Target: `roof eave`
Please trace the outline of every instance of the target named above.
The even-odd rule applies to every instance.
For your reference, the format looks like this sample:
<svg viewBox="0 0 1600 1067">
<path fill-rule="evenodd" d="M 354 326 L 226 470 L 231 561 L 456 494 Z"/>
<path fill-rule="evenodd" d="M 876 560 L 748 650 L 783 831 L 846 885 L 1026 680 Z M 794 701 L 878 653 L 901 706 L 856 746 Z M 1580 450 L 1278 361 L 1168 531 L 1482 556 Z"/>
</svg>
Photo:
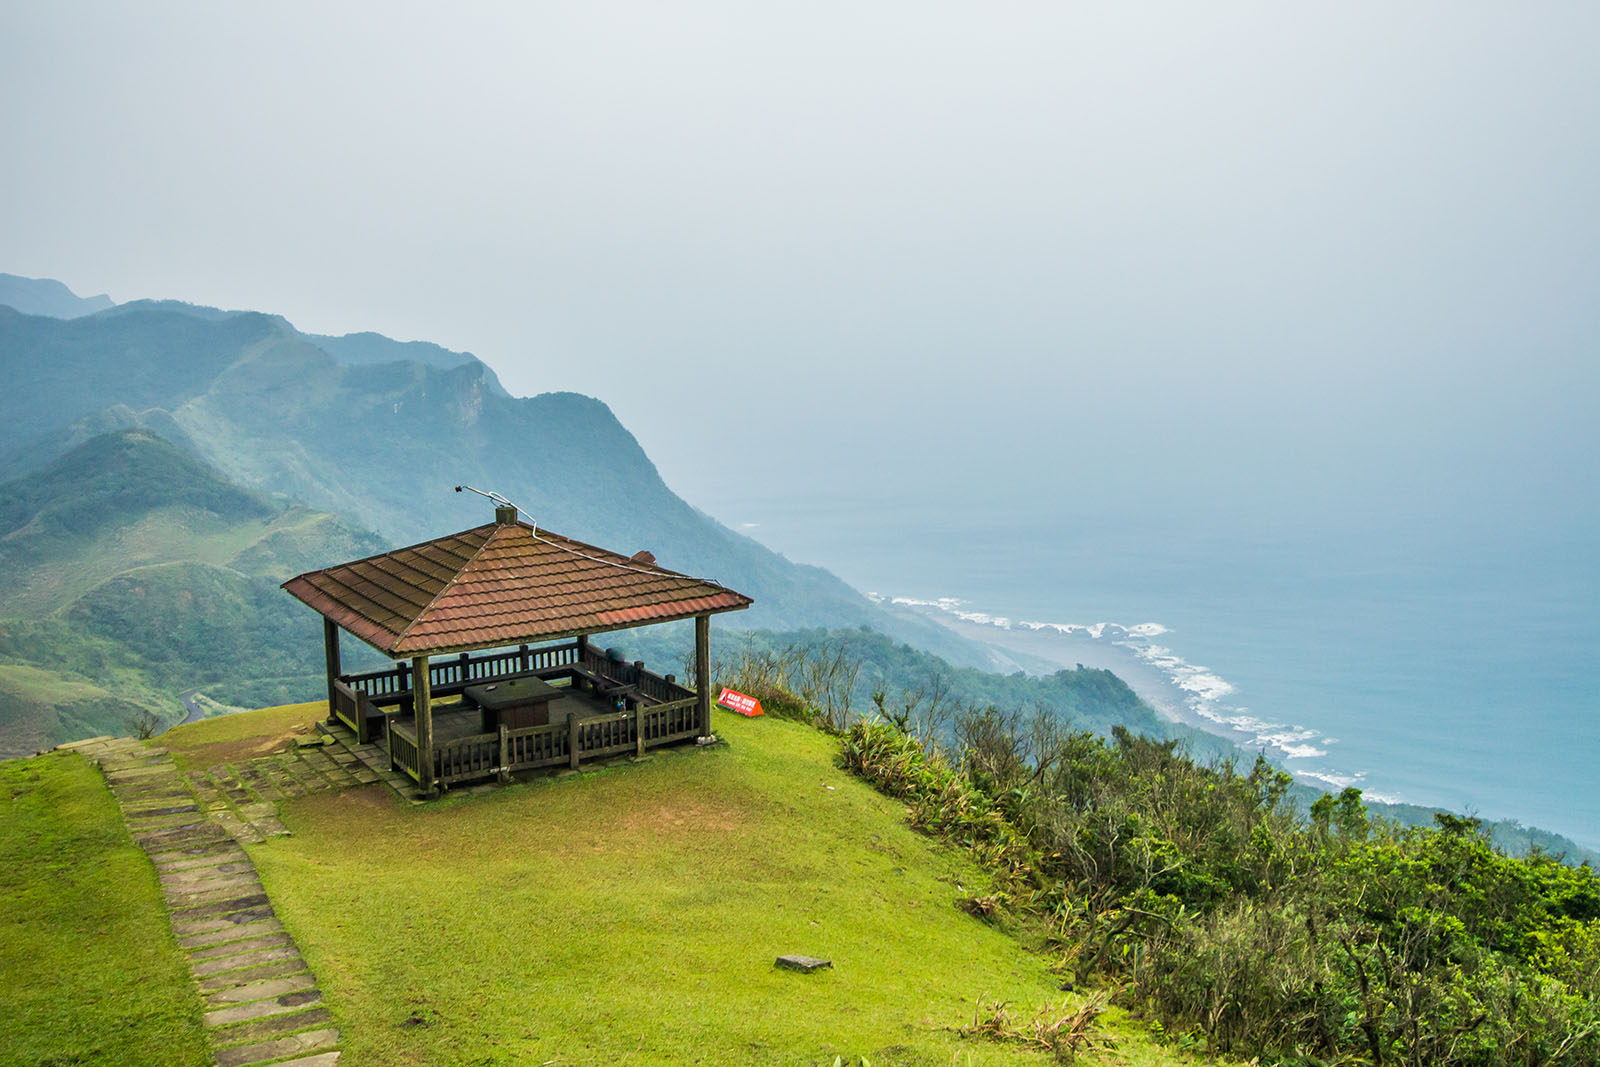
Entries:
<svg viewBox="0 0 1600 1067">
<path fill-rule="evenodd" d="M 699 615 L 713 615 L 745 610 L 754 602 L 746 597 L 746 602 L 742 604 L 677 614 L 648 620 L 615 625 L 581 627 L 535 634 L 488 643 L 475 643 L 437 646 L 425 649 L 396 647 L 389 655 L 400 658 L 456 654 L 492 648 L 559 641 L 582 636 L 613 632 L 688 620 Z"/>
</svg>

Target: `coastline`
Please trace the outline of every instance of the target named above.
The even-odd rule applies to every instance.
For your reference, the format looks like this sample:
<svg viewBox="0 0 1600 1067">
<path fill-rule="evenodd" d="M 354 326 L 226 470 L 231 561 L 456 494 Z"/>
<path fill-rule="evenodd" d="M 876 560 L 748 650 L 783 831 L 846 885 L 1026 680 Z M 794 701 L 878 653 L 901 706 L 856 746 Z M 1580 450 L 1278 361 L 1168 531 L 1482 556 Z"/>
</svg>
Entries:
<svg viewBox="0 0 1600 1067">
<path fill-rule="evenodd" d="M 1167 721 L 1226 740 L 1245 750 L 1264 752 L 1300 782 L 1318 789 L 1337 791 L 1351 785 L 1362 788 L 1368 800 L 1383 803 L 1403 803 L 1401 798 L 1367 790 L 1365 772 L 1333 769 L 1322 762 L 1335 742 L 1311 728 L 1263 719 L 1227 701 L 1234 687 L 1205 667 L 1187 662 L 1156 640 L 1169 631 L 1157 622 L 1126 625 L 1109 622 L 1074 624 L 1023 621 L 972 610 L 958 599 L 923 600 L 867 594 L 882 605 L 918 615 L 968 639 L 1019 658 L 1021 662 L 1071 670 L 1079 664 L 1113 671 L 1148 705 Z"/>
<path fill-rule="evenodd" d="M 1059 669 L 1071 670 L 1079 665 L 1108 670 L 1118 675 L 1143 701 L 1168 721 L 1203 729 L 1205 724 L 1198 717 L 1187 715 L 1168 677 L 1141 659 L 1131 649 L 1119 646 L 1104 636 L 1096 640 L 1086 631 L 1063 632 L 998 624 L 994 621 L 978 621 L 935 604 L 896 598 L 893 606 L 911 611 L 967 639 L 1020 656 L 1026 660 L 1043 661 Z"/>
</svg>

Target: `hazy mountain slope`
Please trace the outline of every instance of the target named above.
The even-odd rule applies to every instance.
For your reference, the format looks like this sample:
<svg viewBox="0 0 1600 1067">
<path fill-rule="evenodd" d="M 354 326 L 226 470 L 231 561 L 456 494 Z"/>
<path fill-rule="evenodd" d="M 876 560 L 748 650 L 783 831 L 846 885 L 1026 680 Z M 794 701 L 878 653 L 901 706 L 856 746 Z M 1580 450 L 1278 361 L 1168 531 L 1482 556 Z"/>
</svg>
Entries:
<svg viewBox="0 0 1600 1067">
<path fill-rule="evenodd" d="M 105 294 L 88 297 L 79 297 L 69 288 L 57 280 L 28 278 L 0 272 L 0 305 L 5 305 L 27 314 L 49 316 L 65 319 L 91 314 L 113 306 L 112 300 Z"/>
<path fill-rule="evenodd" d="M 507 395 L 492 370 L 470 353 L 456 352 L 426 341 L 399 341 L 369 331 L 337 336 L 309 334 L 303 335 L 343 364 L 354 365 L 411 361 L 443 369 L 449 369 L 465 364 L 478 364 L 484 367 L 486 380 L 495 393 Z"/>
<path fill-rule="evenodd" d="M 758 605 L 738 623 L 786 628 L 874 624 L 969 660 L 976 655 L 933 628 L 893 619 L 822 569 L 798 566 L 716 523 L 672 494 L 633 437 L 598 400 L 572 393 L 515 398 L 505 395 L 484 365 L 472 359 L 447 368 L 416 361 L 344 364 L 279 317 L 144 302 L 69 322 L 0 310 L 0 476 L 23 474 L 101 431 L 142 426 L 185 445 L 242 486 L 283 495 L 344 516 L 396 543 L 409 543 L 487 521 L 488 503 L 452 488 L 463 482 L 504 493 L 538 522 L 569 535 L 628 552 L 648 548 L 668 567 L 717 579 L 753 596 Z M 399 343 L 355 335 L 332 344 L 372 355 L 413 351 Z M 705 435 L 709 451 L 719 446 L 709 424 L 686 414 L 683 432 Z"/>
<path fill-rule="evenodd" d="M 268 316 L 245 315 L 209 322 L 186 315 L 147 309 L 118 311 L 66 321 L 0 308 L 0 477 L 21 473 L 16 456 L 47 437 L 62 451 L 74 443 L 65 433 L 76 422 L 118 405 L 133 412 L 174 407 L 201 390 L 245 352 L 276 332 Z"/>
<path fill-rule="evenodd" d="M 315 615 L 290 604 L 277 586 L 285 577 L 328 561 L 369 554 L 385 547 L 375 536 L 324 515 L 242 490 L 177 446 L 145 431 L 129 431 L 93 438 L 36 473 L 0 486 L 0 757 L 99 732 L 129 733 L 134 716 L 148 712 L 169 723 L 183 715 L 178 693 L 209 684 L 223 697 L 315 695 L 320 667 L 320 627 Z"/>
</svg>

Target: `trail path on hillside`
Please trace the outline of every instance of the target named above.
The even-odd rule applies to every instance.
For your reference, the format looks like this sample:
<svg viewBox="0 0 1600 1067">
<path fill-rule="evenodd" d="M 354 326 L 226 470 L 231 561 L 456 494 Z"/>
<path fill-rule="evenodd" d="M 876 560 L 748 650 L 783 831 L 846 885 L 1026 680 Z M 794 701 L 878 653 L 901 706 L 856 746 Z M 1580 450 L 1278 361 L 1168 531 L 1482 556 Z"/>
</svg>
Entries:
<svg viewBox="0 0 1600 1067">
<path fill-rule="evenodd" d="M 312 974 L 288 932 L 277 919 L 253 865 L 241 844 L 288 832 L 277 819 L 275 799 L 319 789 L 341 788 L 375 780 L 364 766 L 359 774 L 320 752 L 321 762 L 292 753 L 280 761 L 253 760 L 243 773 L 257 780 L 254 796 L 228 767 L 183 775 L 164 748 L 134 739 L 101 737 L 60 746 L 83 754 L 101 767 L 134 842 L 147 852 L 157 870 L 173 929 L 207 1009 L 203 1018 L 218 1067 L 239 1067 L 270 1062 L 276 1067 L 330 1067 L 338 1061 L 340 1038 Z"/>
</svg>

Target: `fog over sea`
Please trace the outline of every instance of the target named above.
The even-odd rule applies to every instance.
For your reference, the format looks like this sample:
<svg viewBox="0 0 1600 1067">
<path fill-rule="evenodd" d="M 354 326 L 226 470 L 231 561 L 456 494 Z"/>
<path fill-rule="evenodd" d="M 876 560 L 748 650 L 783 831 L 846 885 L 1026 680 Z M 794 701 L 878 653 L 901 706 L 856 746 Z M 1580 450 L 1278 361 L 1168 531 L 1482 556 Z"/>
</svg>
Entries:
<svg viewBox="0 0 1600 1067">
<path fill-rule="evenodd" d="M 922 504 L 752 497 L 727 509 L 736 526 L 792 559 L 826 566 L 862 591 L 919 605 L 969 634 L 1069 665 L 1079 662 L 1114 669 L 1160 711 L 1266 753 L 1309 785 L 1361 787 L 1370 798 L 1441 806 L 1558 830 L 1590 848 L 1600 847 L 1600 726 L 1595 715 L 1600 643 L 1600 569 L 1590 536 L 1571 530 L 1549 532 L 1364 520 L 1343 529 L 1162 517 L 1056 515 L 943 501 Z"/>
</svg>

